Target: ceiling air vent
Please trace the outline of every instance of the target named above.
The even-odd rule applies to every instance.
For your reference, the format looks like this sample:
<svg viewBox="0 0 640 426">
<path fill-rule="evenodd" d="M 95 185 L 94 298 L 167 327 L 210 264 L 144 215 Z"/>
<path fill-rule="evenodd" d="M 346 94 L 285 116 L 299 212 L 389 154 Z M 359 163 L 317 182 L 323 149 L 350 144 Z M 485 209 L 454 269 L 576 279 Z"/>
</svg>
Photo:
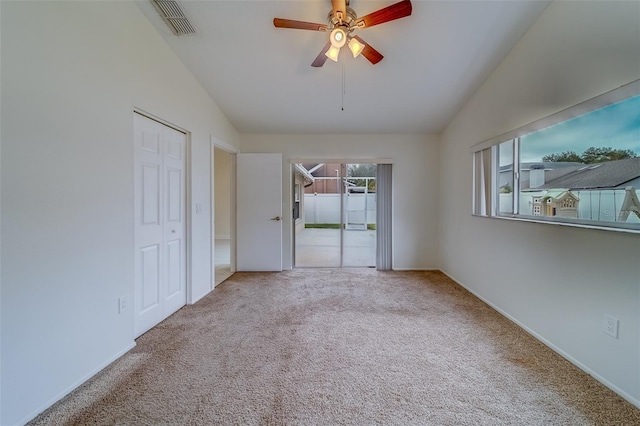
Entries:
<svg viewBox="0 0 640 426">
<path fill-rule="evenodd" d="M 195 34 L 195 30 L 182 11 L 177 1 L 171 0 L 151 0 L 151 1 L 170 28 L 175 35 Z"/>
</svg>

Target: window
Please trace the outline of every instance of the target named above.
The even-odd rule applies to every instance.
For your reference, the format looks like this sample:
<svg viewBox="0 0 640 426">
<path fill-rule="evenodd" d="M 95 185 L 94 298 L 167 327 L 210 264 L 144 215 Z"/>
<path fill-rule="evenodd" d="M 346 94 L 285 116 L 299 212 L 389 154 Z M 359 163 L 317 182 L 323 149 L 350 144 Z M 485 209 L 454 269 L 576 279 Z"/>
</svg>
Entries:
<svg viewBox="0 0 640 426">
<path fill-rule="evenodd" d="M 514 150 L 515 144 L 511 141 L 500 143 L 497 147 L 498 169 L 498 179 L 497 183 L 498 187 L 497 207 L 499 213 L 515 213 L 513 201 L 513 188 L 516 183 L 518 175 L 513 165 L 517 166 L 516 151 Z"/>
<path fill-rule="evenodd" d="M 301 189 L 301 185 L 297 183 L 295 184 L 294 197 L 294 207 L 293 212 L 294 220 L 296 220 L 300 219 L 300 207 Z"/>
<path fill-rule="evenodd" d="M 640 231 L 640 80 L 504 135 L 473 147 L 474 186 L 473 215 L 492 217 L 505 217 L 608 229 Z"/>
</svg>

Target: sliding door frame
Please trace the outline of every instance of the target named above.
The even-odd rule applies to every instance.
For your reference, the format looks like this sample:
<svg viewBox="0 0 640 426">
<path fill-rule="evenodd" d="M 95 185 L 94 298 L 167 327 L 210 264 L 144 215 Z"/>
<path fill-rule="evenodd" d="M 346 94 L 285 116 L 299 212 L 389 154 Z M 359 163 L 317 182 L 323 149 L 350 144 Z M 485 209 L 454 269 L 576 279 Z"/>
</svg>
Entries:
<svg viewBox="0 0 640 426">
<path fill-rule="evenodd" d="M 393 161 L 386 159 L 320 159 L 298 158 L 289 159 L 291 176 L 290 195 L 292 211 L 295 197 L 295 164 L 310 163 L 340 164 L 339 180 L 340 216 L 340 239 L 339 246 L 340 254 L 339 265 L 333 266 L 321 266 L 326 268 L 344 267 L 344 253 L 345 203 L 345 193 L 344 180 L 347 174 L 347 166 L 350 164 L 367 164 L 382 165 L 380 164 L 392 165 Z M 391 261 L 389 261 L 387 266 L 379 265 L 379 236 L 380 236 L 377 211 L 380 207 L 380 199 L 376 192 L 376 248 L 374 256 L 374 265 L 377 269 L 386 270 L 391 269 Z M 290 240 L 292 243 L 291 264 L 292 268 L 305 268 L 305 266 L 296 266 L 296 251 L 297 247 L 296 236 L 296 227 L 295 220 L 292 220 L 291 227 L 292 236 Z M 388 233 L 389 237 L 387 242 L 388 246 L 385 251 L 391 260 L 392 245 L 391 236 L 392 221 L 389 213 Z M 386 199 L 389 204 L 388 209 L 391 212 L 393 208 L 392 203 L 391 188 L 389 188 L 389 195 Z M 348 265 L 345 267 L 361 267 Z M 364 268 L 371 266 L 360 266 Z"/>
</svg>

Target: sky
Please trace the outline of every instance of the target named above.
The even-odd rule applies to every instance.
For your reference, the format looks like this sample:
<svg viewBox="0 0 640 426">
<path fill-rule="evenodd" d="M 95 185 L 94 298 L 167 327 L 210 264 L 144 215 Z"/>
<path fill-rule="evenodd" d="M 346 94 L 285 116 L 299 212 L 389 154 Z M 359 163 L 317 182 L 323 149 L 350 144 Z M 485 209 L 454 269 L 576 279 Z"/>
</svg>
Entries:
<svg viewBox="0 0 640 426">
<path fill-rule="evenodd" d="M 545 155 L 567 151 L 573 151 L 580 155 L 589 147 L 611 147 L 615 149 L 630 149 L 640 156 L 640 95 L 625 100 L 530 134 L 521 138 L 521 162 L 540 162 Z"/>
</svg>

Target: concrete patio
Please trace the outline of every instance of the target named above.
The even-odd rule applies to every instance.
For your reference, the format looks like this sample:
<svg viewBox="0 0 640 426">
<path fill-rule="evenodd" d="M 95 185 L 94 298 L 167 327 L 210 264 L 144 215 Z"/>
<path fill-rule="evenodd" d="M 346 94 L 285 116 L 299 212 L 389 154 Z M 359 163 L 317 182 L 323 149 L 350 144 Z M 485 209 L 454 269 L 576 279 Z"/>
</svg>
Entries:
<svg viewBox="0 0 640 426">
<path fill-rule="evenodd" d="M 307 228 L 297 234 L 295 242 L 295 267 L 340 267 L 340 229 L 321 229 Z M 375 267 L 376 231 L 368 230 L 344 230 L 344 240 L 343 267 Z"/>
</svg>

